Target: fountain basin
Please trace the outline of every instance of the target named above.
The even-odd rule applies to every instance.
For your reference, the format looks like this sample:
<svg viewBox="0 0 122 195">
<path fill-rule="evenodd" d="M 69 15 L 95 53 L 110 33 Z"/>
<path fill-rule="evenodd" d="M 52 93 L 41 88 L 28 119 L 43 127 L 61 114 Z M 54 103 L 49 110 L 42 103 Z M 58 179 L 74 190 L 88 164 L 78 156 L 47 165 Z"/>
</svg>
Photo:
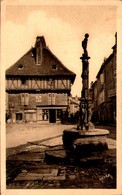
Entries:
<svg viewBox="0 0 122 195">
<path fill-rule="evenodd" d="M 76 155 L 82 157 L 92 155 L 93 152 L 98 152 L 106 150 L 108 150 L 108 146 L 107 137 L 105 136 L 94 136 L 90 137 L 85 137 L 77 139 L 73 142 L 73 147 L 75 151 Z"/>
<path fill-rule="evenodd" d="M 45 151 L 45 159 L 47 162 L 54 163 L 71 163 L 78 162 L 78 159 L 84 159 L 90 158 L 90 160 L 97 161 L 102 160 L 97 157 L 94 160 L 94 157 L 95 153 L 105 151 L 103 150 L 108 150 L 108 147 L 107 136 L 109 133 L 109 131 L 105 129 L 94 129 L 86 131 L 82 130 L 78 130 L 75 127 L 71 129 L 67 129 L 63 131 L 62 139 L 63 141 L 63 145 L 59 145 L 49 148 Z"/>
<path fill-rule="evenodd" d="M 107 149 L 108 149 L 107 144 L 107 136 L 109 133 L 109 131 L 105 129 L 99 129 L 81 130 L 77 130 L 77 128 L 71 128 L 73 129 L 68 129 L 63 131 L 63 137 L 62 135 L 63 144 L 66 149 L 74 149 L 79 150 L 79 147 L 81 151 L 86 148 L 86 149 L 89 148 L 89 151 L 92 147 L 93 151 L 101 150 Z"/>
</svg>

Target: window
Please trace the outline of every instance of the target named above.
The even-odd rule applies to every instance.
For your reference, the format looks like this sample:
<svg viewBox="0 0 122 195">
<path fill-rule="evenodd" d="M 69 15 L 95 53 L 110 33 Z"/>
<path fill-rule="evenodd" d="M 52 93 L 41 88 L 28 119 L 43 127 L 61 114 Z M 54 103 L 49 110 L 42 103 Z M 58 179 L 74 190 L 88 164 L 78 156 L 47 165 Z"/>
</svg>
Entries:
<svg viewBox="0 0 122 195">
<path fill-rule="evenodd" d="M 60 109 L 58 109 L 57 112 L 57 119 L 61 119 L 62 114 L 62 110 Z"/>
<path fill-rule="evenodd" d="M 43 120 L 48 120 L 48 110 L 44 109 L 42 111 L 42 116 Z"/>
<path fill-rule="evenodd" d="M 21 105 L 28 105 L 29 103 L 29 94 L 27 93 L 22 93 L 21 96 Z"/>
<path fill-rule="evenodd" d="M 52 69 L 55 70 L 57 69 L 57 67 L 55 63 L 53 66 L 52 64 Z"/>
<path fill-rule="evenodd" d="M 22 113 L 16 113 L 16 120 L 22 120 Z"/>
<path fill-rule="evenodd" d="M 25 100 L 25 105 L 28 105 L 29 103 L 29 94 L 27 93 L 24 94 L 25 98 L 24 96 Z"/>
<path fill-rule="evenodd" d="M 51 93 L 49 93 L 48 96 L 48 105 L 51 105 Z"/>
<path fill-rule="evenodd" d="M 25 96 L 23 92 L 21 95 L 21 105 L 25 105 Z"/>
<path fill-rule="evenodd" d="M 50 89 L 55 88 L 55 80 L 53 78 L 49 78 L 47 82 L 48 82 L 48 87 L 49 89 L 52 88 Z"/>
<path fill-rule="evenodd" d="M 18 67 L 18 70 L 22 70 L 24 67 L 21 63 Z"/>
<path fill-rule="evenodd" d="M 48 83 L 49 86 L 52 86 L 53 82 L 52 78 L 49 78 Z"/>
<path fill-rule="evenodd" d="M 55 105 L 55 94 L 53 92 L 52 97 L 52 105 Z"/>
<path fill-rule="evenodd" d="M 38 94 L 36 96 L 36 102 L 42 102 L 42 95 Z"/>
<path fill-rule="evenodd" d="M 116 70 L 113 71 L 114 78 L 116 78 Z"/>
<path fill-rule="evenodd" d="M 27 78 L 22 78 L 21 81 L 22 85 L 25 85 L 27 80 L 25 79 Z"/>
</svg>

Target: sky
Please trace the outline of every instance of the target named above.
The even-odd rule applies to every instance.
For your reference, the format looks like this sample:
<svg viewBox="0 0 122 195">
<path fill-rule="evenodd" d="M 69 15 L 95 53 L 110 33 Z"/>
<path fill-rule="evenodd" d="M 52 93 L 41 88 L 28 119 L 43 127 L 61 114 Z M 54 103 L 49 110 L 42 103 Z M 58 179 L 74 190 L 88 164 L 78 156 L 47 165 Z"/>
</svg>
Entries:
<svg viewBox="0 0 122 195">
<path fill-rule="evenodd" d="M 96 80 L 96 76 L 103 62 L 104 58 L 109 56 L 112 52 L 112 48 L 115 43 L 115 34 L 117 31 L 117 9 L 116 5 L 96 5 L 72 4 L 52 4 L 50 3 L 45 5 L 41 3 L 37 5 L 35 4 L 31 5 L 23 4 L 13 4 L 6 5 L 4 26 L 5 38 L 5 48 L 6 52 L 5 69 L 9 68 L 12 65 L 30 49 L 35 43 L 37 36 L 44 36 L 46 41 L 47 45 L 50 49 L 59 59 L 65 66 L 76 74 L 76 78 L 72 88 L 71 92 L 73 96 L 81 96 L 82 82 L 81 76 L 82 72 L 82 63 L 80 59 L 83 53 L 81 43 L 84 38 L 85 33 L 89 33 L 89 38 L 87 47 L 89 58 L 90 56 L 89 65 L 89 82 Z"/>
</svg>

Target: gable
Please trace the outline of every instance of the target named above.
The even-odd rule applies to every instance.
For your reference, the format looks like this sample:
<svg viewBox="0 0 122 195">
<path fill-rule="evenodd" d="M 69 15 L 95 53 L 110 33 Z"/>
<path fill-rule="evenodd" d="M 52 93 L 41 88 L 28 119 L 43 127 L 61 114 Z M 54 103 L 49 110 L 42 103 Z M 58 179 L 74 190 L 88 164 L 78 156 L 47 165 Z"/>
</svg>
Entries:
<svg viewBox="0 0 122 195">
<path fill-rule="evenodd" d="M 45 47 L 43 47 L 42 50 L 42 61 L 41 65 L 36 65 L 36 48 L 32 48 L 16 62 L 14 65 L 7 69 L 6 74 L 6 76 L 51 76 L 49 75 L 54 76 L 70 76 L 73 83 L 76 75 L 74 73 L 64 66 L 60 60 L 51 52 L 49 48 Z"/>
</svg>

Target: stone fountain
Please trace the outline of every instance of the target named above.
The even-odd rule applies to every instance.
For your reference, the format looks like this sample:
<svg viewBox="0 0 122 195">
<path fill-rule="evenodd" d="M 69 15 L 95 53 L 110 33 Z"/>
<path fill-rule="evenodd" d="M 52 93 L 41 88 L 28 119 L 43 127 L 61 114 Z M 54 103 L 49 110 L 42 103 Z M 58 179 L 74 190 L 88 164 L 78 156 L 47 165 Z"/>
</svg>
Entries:
<svg viewBox="0 0 122 195">
<path fill-rule="evenodd" d="M 86 33 L 83 41 L 82 42 L 83 53 L 81 57 L 80 58 L 82 61 L 82 72 L 81 76 L 82 80 L 82 88 L 80 101 L 79 116 L 79 122 L 77 126 L 71 129 L 67 129 L 63 131 L 62 139 L 63 141 L 63 145 L 53 147 L 46 150 L 45 155 L 46 160 L 51 161 L 53 161 L 52 162 L 56 160 L 61 161 L 66 161 L 70 159 L 71 157 L 75 159 L 82 158 L 94 155 L 95 152 L 100 152 L 108 149 L 107 138 L 108 133 L 109 135 L 109 131 L 105 129 L 96 129 L 92 123 L 91 122 L 91 109 L 92 101 L 90 97 L 89 96 L 89 61 L 90 57 L 88 56 L 87 47 L 88 40 L 89 36 L 90 35 Z"/>
</svg>

